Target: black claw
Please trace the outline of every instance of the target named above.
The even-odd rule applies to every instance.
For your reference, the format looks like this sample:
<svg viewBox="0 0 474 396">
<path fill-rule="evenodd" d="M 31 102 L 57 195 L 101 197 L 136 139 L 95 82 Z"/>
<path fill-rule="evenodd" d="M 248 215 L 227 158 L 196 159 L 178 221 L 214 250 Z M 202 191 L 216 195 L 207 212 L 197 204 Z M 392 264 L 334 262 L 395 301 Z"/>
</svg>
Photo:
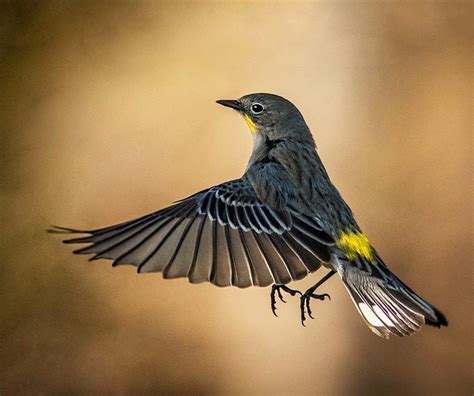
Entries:
<svg viewBox="0 0 474 396">
<path fill-rule="evenodd" d="M 283 303 L 287 303 L 286 302 L 283 296 L 282 291 L 284 291 L 292 296 L 299 294 L 300 296 L 300 317 L 302 326 L 306 327 L 305 322 L 308 315 L 310 319 L 314 319 L 310 304 L 311 302 L 311 298 L 317 299 L 322 301 L 326 299 L 326 296 L 330 301 L 331 299 L 330 295 L 326 293 L 322 294 L 318 294 L 314 293 L 318 284 L 309 289 L 305 293 L 301 293 L 300 291 L 291 289 L 284 285 L 272 285 L 271 298 L 271 308 L 274 315 L 278 317 L 276 312 L 277 308 L 276 303 L 276 294 Z M 327 280 L 328 276 L 325 277 Z"/>
<path fill-rule="evenodd" d="M 326 297 L 330 300 L 330 295 L 326 293 L 322 294 L 317 294 L 313 293 L 314 290 L 309 289 L 303 294 L 301 296 L 300 308 L 301 312 L 301 321 L 303 326 L 305 326 L 304 322 L 306 319 L 306 315 L 307 315 L 312 319 L 314 319 L 311 308 L 310 303 L 312 298 L 313 298 L 324 301 Z"/>
<path fill-rule="evenodd" d="M 276 299 L 275 295 L 278 294 L 279 299 L 284 303 L 286 303 L 286 302 L 283 297 L 281 290 L 282 290 L 286 292 L 292 296 L 294 296 L 299 293 L 302 297 L 302 293 L 300 291 L 291 289 L 284 285 L 280 285 L 274 284 L 273 286 L 272 284 L 271 299 L 271 308 L 273 313 L 277 318 L 276 309 L 277 309 L 276 304 Z"/>
<path fill-rule="evenodd" d="M 308 296 L 308 300 L 309 298 L 313 298 L 324 301 L 326 297 L 330 300 L 331 300 L 331 298 L 329 294 L 325 293 L 320 295 L 318 294 L 311 294 Z"/>
<path fill-rule="evenodd" d="M 275 286 L 277 285 L 273 285 L 272 287 L 271 296 L 271 307 L 273 314 L 277 317 L 279 316 L 276 313 L 276 304 L 275 293 L 276 289 Z"/>
<path fill-rule="evenodd" d="M 300 303 L 301 317 L 301 323 L 303 327 L 305 327 L 305 323 L 304 323 L 306 319 L 305 314 L 305 299 L 303 294 L 301 297 Z"/>
<path fill-rule="evenodd" d="M 283 303 L 286 303 L 286 301 L 285 301 L 281 292 L 281 289 L 279 288 L 275 289 L 277 290 L 278 295 L 280 299 Z"/>
<path fill-rule="evenodd" d="M 314 319 L 313 315 L 312 317 L 312 312 L 310 306 L 310 298 L 309 298 L 305 296 L 306 312 L 307 310 L 308 316 L 312 319 Z"/>
<path fill-rule="evenodd" d="M 327 274 L 318 282 L 313 286 L 307 290 L 304 294 L 300 293 L 301 298 L 300 302 L 301 318 L 301 322 L 303 326 L 305 326 L 306 314 L 312 319 L 314 319 L 313 315 L 311 310 L 310 303 L 311 298 L 320 299 L 318 300 L 323 300 L 327 297 L 330 301 L 331 299 L 330 295 L 326 293 L 322 294 L 318 294 L 314 293 L 316 289 L 320 286 L 330 278 L 337 272 L 333 270 Z"/>
</svg>

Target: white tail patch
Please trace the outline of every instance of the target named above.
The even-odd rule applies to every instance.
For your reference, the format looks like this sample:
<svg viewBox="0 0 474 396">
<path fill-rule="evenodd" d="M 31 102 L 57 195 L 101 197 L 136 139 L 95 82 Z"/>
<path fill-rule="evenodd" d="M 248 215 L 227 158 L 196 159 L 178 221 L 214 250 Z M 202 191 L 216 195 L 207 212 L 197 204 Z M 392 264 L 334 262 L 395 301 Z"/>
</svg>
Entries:
<svg viewBox="0 0 474 396">
<path fill-rule="evenodd" d="M 360 311 L 369 324 L 376 327 L 384 327 L 384 324 L 368 305 L 364 303 L 359 303 L 358 306 Z"/>
<path fill-rule="evenodd" d="M 378 317 L 385 323 L 385 325 L 391 326 L 395 326 L 393 322 L 382 310 L 379 306 L 374 305 L 373 308 L 373 309 Z"/>
<path fill-rule="evenodd" d="M 372 271 L 359 268 L 360 262 L 351 262 L 335 254 L 332 257 L 332 264 L 339 274 L 356 307 L 363 318 L 373 332 L 381 337 L 388 338 L 391 334 L 401 337 L 410 335 L 417 331 L 426 323 L 438 327 L 447 325 L 447 320 L 442 314 L 405 285 L 383 265 L 382 261 L 377 257 L 377 266 L 367 260 L 363 260 L 364 266 Z"/>
</svg>

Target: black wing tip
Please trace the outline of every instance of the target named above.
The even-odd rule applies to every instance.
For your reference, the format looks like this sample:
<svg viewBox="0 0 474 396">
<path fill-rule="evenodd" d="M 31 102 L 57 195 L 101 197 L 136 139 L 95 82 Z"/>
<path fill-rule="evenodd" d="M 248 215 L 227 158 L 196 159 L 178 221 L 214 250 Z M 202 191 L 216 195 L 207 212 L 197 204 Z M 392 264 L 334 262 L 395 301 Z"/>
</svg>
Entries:
<svg viewBox="0 0 474 396">
<path fill-rule="evenodd" d="M 60 234 L 66 234 L 79 233 L 83 233 L 83 231 L 66 227 L 65 227 L 52 224 L 46 230 L 47 233 Z"/>
<path fill-rule="evenodd" d="M 65 244 L 87 243 L 91 242 L 89 238 L 92 236 L 92 232 L 88 230 L 82 230 L 65 227 L 54 225 L 49 225 L 51 226 L 45 231 L 50 234 L 66 235 L 81 234 L 89 234 L 89 236 L 77 238 L 65 239 L 61 241 Z M 72 252 L 75 253 L 77 252 Z"/>
<path fill-rule="evenodd" d="M 89 230 L 82 230 L 66 227 L 54 225 L 50 225 L 46 230 L 47 233 L 58 234 L 89 234 L 92 232 Z"/>
<path fill-rule="evenodd" d="M 425 317 L 425 323 L 430 326 L 437 327 L 439 328 L 443 326 L 447 327 L 448 325 L 448 321 L 445 315 L 441 312 L 435 308 L 433 308 L 434 312 L 435 310 L 436 320 L 432 320 L 432 318 Z"/>
</svg>

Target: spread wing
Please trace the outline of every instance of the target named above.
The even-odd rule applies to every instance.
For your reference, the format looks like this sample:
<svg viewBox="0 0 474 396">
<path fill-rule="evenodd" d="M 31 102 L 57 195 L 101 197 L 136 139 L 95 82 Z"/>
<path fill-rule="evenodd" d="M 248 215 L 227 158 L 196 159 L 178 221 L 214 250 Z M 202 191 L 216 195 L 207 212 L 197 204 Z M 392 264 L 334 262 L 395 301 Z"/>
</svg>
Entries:
<svg viewBox="0 0 474 396">
<path fill-rule="evenodd" d="M 129 264 L 137 266 L 138 272 L 162 272 L 164 278 L 187 277 L 193 284 L 208 281 L 219 286 L 266 286 L 274 283 L 285 284 L 293 280 L 300 279 L 319 268 L 322 261 L 330 261 L 328 247 L 334 244 L 334 240 L 319 227 L 316 219 L 291 210 L 277 212 L 259 200 L 250 184 L 241 178 L 199 192 L 171 206 L 145 216 L 119 224 L 100 229 L 84 231 L 57 227 L 56 231 L 71 233 L 84 233 L 88 236 L 64 240 L 65 243 L 88 243 L 89 245 L 73 252 L 80 254 L 95 254 L 91 259 L 112 259 L 114 265 Z"/>
</svg>

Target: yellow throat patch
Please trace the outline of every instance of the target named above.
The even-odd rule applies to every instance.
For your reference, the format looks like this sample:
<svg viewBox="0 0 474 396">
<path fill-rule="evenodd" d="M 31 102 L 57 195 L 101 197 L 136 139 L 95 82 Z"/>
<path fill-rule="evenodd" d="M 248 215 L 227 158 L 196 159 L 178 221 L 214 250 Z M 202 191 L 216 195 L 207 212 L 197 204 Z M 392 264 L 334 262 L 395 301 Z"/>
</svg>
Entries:
<svg viewBox="0 0 474 396">
<path fill-rule="evenodd" d="M 249 128 L 252 133 L 256 133 L 257 129 L 256 125 L 255 124 L 252 120 L 247 114 L 243 114 L 243 117 L 249 127 Z"/>
<path fill-rule="evenodd" d="M 375 263 L 374 250 L 370 243 L 368 239 L 363 233 L 359 232 L 351 232 L 341 232 L 340 237 L 337 242 L 337 244 L 340 248 L 344 250 L 346 257 L 350 260 L 354 260 L 359 257 L 364 258 L 368 260 L 373 263 Z"/>
</svg>

